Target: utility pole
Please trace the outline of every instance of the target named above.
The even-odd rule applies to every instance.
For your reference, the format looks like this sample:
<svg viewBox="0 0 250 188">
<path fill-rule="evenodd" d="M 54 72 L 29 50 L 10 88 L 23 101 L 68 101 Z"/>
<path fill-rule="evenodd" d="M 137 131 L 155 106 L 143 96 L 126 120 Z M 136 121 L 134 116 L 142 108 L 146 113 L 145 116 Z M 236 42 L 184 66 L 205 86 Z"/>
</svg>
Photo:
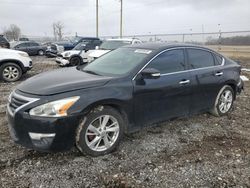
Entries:
<svg viewBox="0 0 250 188">
<path fill-rule="evenodd" d="M 96 37 L 100 36 L 99 35 L 99 32 L 98 34 L 99 30 L 99 0 L 96 0 Z"/>
<path fill-rule="evenodd" d="M 221 24 L 218 24 L 219 30 L 219 50 L 221 50 L 222 37 L 221 28 Z"/>
<path fill-rule="evenodd" d="M 120 38 L 122 38 L 123 34 L 123 0 L 120 0 L 121 5 L 120 16 Z"/>
</svg>

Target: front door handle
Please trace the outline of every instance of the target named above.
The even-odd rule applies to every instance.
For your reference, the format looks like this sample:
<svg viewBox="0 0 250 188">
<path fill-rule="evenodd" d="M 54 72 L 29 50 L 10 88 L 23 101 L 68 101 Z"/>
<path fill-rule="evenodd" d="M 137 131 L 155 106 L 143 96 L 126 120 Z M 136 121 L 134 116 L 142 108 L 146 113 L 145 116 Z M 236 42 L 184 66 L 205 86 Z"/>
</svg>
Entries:
<svg viewBox="0 0 250 188">
<path fill-rule="evenodd" d="M 217 76 L 222 76 L 223 74 L 223 72 L 218 72 L 214 75 Z"/>
<path fill-rule="evenodd" d="M 190 83 L 190 80 L 183 80 L 178 83 L 181 85 L 185 85 Z"/>
</svg>

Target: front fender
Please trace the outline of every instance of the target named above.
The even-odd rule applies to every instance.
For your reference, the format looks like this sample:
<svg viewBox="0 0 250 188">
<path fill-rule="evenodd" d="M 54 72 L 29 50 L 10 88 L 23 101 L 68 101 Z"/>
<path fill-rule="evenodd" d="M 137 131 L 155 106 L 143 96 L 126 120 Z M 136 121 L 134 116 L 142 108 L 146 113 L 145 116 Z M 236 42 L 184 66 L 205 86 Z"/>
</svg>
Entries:
<svg viewBox="0 0 250 188">
<path fill-rule="evenodd" d="M 112 106 L 121 112 L 126 114 L 129 124 L 132 124 L 134 119 L 133 114 L 133 108 L 132 95 L 133 91 L 132 82 L 131 85 L 129 83 L 125 83 L 121 86 L 116 87 L 108 84 L 101 87 L 85 89 L 77 91 L 80 98 L 78 102 L 70 109 L 69 113 L 80 113 L 84 115 L 85 115 L 90 112 L 90 111 L 96 107 L 106 105 Z"/>
</svg>

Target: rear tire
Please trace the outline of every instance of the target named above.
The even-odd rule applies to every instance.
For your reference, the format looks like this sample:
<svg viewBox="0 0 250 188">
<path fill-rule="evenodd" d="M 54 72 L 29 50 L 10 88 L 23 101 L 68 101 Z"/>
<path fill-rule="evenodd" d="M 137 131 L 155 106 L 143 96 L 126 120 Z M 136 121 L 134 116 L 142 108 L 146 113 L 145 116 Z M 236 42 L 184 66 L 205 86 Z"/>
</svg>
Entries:
<svg viewBox="0 0 250 188">
<path fill-rule="evenodd" d="M 85 117 L 83 121 L 81 121 L 77 129 L 76 138 L 76 145 L 79 150 L 85 155 L 98 156 L 107 154 L 115 150 L 118 146 L 122 138 L 124 131 L 124 121 L 121 115 L 118 111 L 113 108 L 105 106 L 106 107 L 100 107 L 93 110 Z"/>
<path fill-rule="evenodd" d="M 235 93 L 231 86 L 227 85 L 226 85 L 222 87 L 217 96 L 216 99 L 213 109 L 210 111 L 213 115 L 218 117 L 226 115 L 230 112 L 233 106 L 234 99 Z"/>
<path fill-rule="evenodd" d="M 0 66 L 0 77 L 3 81 L 8 82 L 14 82 L 18 80 L 19 80 L 22 75 L 22 70 L 20 66 L 15 63 L 13 63 L 9 62 L 11 63 L 6 63 Z"/>
<path fill-rule="evenodd" d="M 38 53 L 39 56 L 43 56 L 44 55 L 44 51 L 43 50 L 39 50 Z"/>
</svg>

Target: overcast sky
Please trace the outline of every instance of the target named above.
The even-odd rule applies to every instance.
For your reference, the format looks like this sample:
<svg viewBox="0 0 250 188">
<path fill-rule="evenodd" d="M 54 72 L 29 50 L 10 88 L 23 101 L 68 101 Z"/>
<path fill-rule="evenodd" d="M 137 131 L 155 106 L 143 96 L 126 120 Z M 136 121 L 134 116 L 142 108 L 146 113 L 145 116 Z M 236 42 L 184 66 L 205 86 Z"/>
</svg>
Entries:
<svg viewBox="0 0 250 188">
<path fill-rule="evenodd" d="M 223 30 L 221 31 L 240 30 L 250 30 L 250 13 L 249 9 L 250 5 L 250 0 L 124 0 L 124 35 L 166 33 L 170 33 L 195 32 L 202 32 L 202 25 L 204 25 L 204 32 Z M 0 0 L 0 34 L 4 27 L 8 27 L 11 24 L 16 24 L 21 28 L 22 34 L 30 36 L 52 36 L 52 23 L 56 21 L 62 21 L 65 26 L 64 32 L 68 35 L 75 35 L 75 32 L 83 36 L 95 36 L 95 0 Z M 100 36 L 115 35 L 119 35 L 119 22 L 120 0 L 99 0 L 100 4 L 99 25 Z"/>
</svg>

